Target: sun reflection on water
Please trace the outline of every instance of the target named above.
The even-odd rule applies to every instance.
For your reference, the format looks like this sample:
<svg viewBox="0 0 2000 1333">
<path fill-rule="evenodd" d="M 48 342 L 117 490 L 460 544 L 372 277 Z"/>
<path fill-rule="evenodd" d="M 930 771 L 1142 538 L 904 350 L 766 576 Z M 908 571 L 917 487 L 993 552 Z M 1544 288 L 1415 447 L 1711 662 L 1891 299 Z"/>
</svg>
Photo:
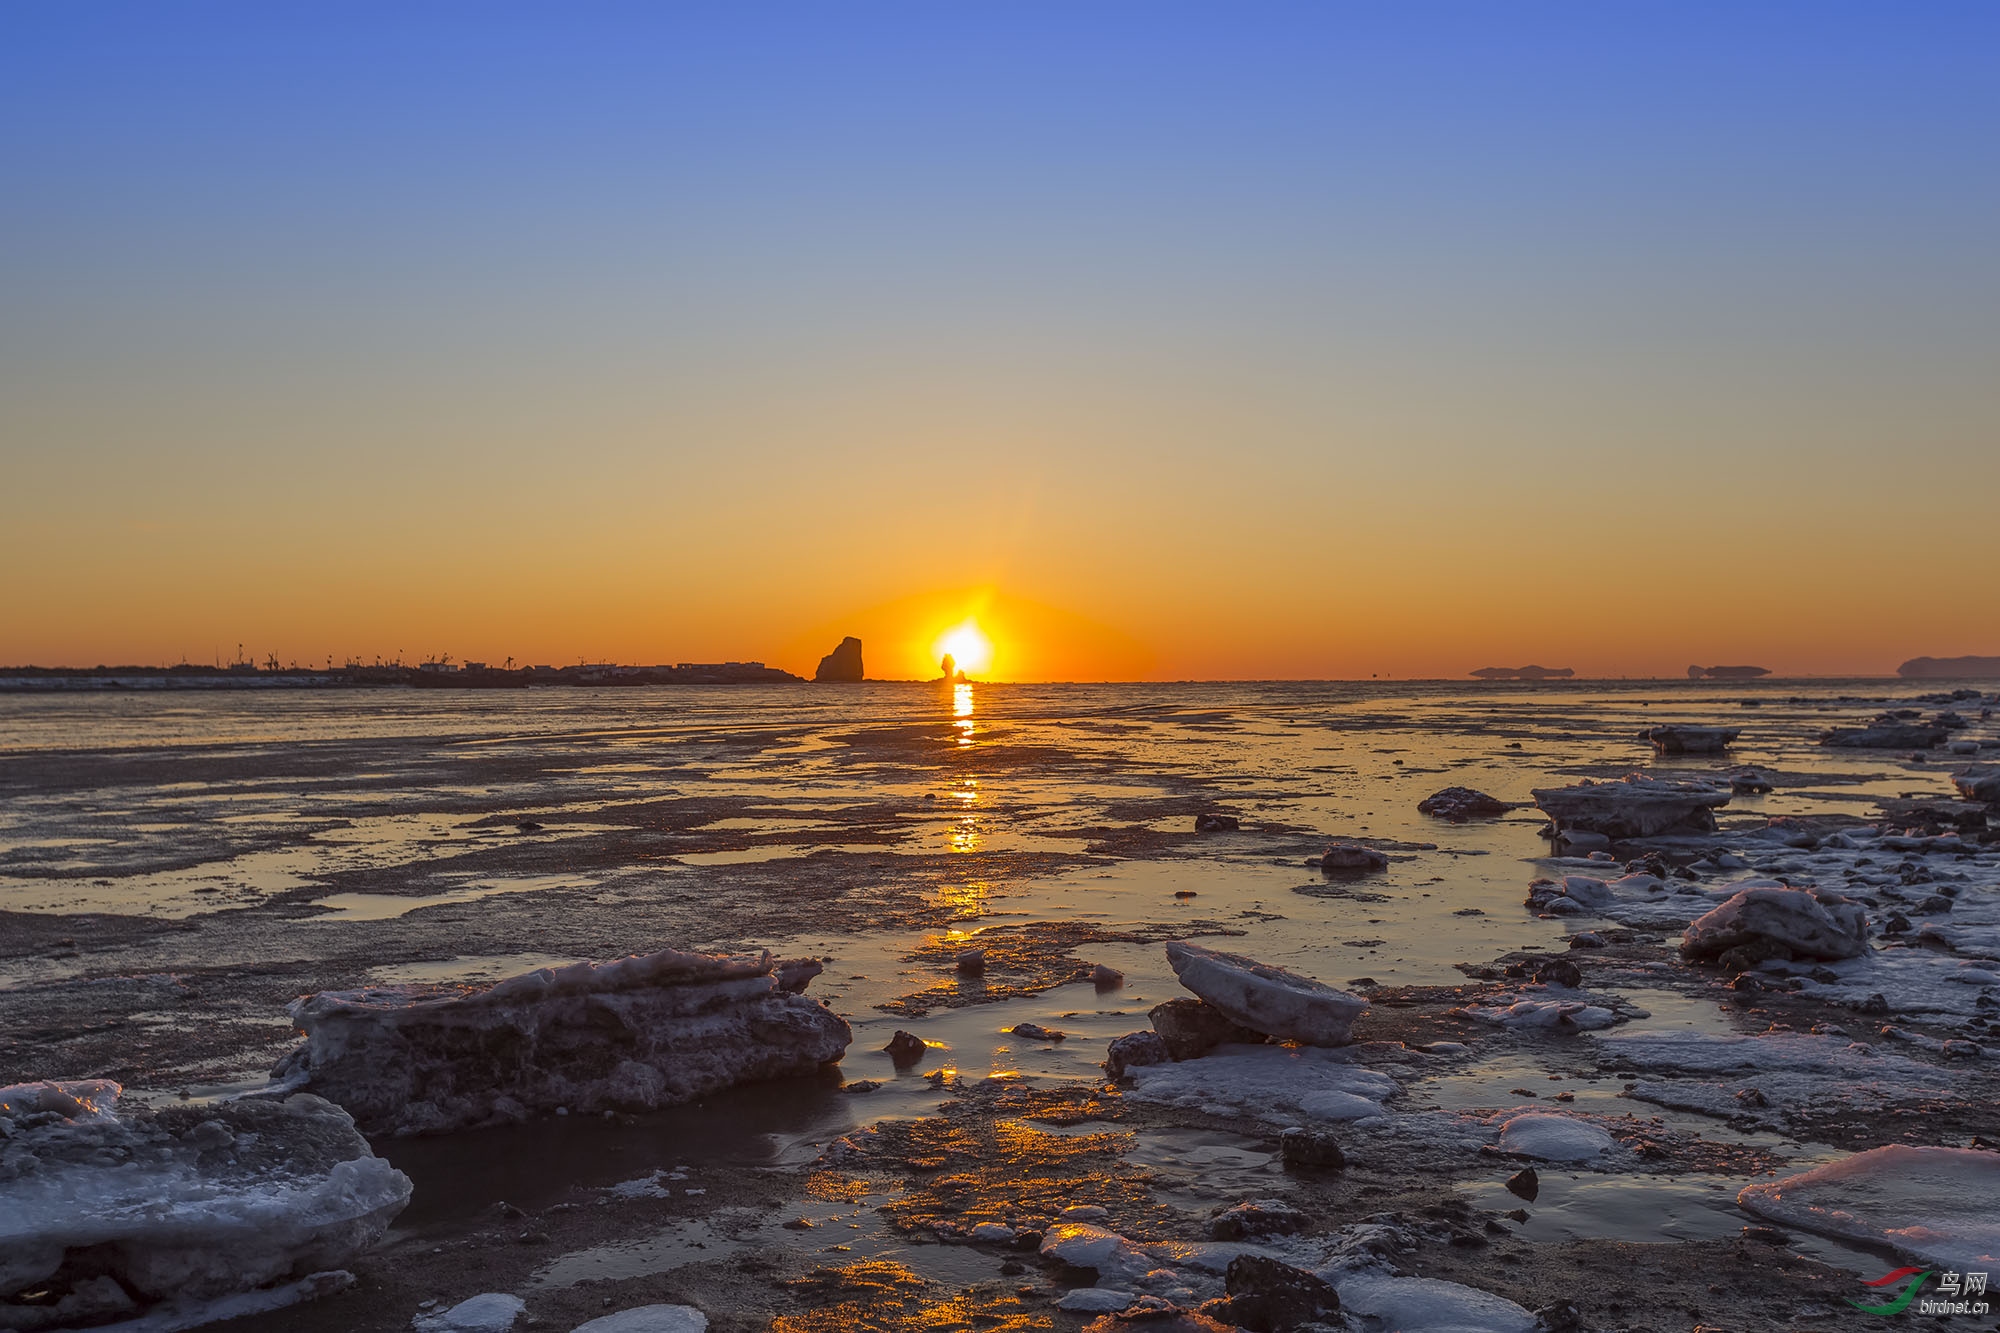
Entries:
<svg viewBox="0 0 2000 1333">
<path fill-rule="evenodd" d="M 973 686 L 969 683 L 957 683 L 952 688 L 954 725 L 958 733 L 958 745 L 965 746 L 972 744 L 974 724 L 972 720 L 974 709 Z"/>
</svg>

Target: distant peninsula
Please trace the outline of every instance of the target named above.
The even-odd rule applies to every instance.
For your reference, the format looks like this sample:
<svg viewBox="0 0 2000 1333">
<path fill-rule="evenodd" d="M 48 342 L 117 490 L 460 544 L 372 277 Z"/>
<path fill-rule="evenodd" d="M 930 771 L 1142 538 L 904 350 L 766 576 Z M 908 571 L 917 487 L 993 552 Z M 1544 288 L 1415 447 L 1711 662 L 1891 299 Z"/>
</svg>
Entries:
<svg viewBox="0 0 2000 1333">
<path fill-rule="evenodd" d="M 1687 674 L 1690 679 L 1745 680 L 1759 678 L 1771 674 L 1770 669 L 1759 666 L 1714 666 L 1704 667 L 1692 665 L 1687 668 Z"/>
<path fill-rule="evenodd" d="M 1546 668 L 1535 664 L 1519 667 L 1485 667 L 1470 672 L 1473 677 L 1488 680 L 1525 680 L 1534 681 L 1554 679 L 1570 679 L 1575 673 L 1573 668 Z"/>
<path fill-rule="evenodd" d="M 1964 656 L 1948 658 L 1936 658 L 1924 656 L 1911 659 L 1901 664 L 1896 671 L 1899 677 L 1917 679 L 1945 679 L 2000 678 L 2000 656 Z"/>
</svg>

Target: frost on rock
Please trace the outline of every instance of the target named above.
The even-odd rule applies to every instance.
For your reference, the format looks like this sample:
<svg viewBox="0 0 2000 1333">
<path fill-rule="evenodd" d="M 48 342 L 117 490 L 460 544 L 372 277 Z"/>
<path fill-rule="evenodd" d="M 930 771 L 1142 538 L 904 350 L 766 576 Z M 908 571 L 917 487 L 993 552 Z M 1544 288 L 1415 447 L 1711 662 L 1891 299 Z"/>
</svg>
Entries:
<svg viewBox="0 0 2000 1333">
<path fill-rule="evenodd" d="M 1390 1333 L 1530 1333 L 1538 1327 L 1536 1316 L 1521 1306 L 1496 1295 L 1444 1280 L 1415 1277 L 1396 1277 L 1376 1270 L 1322 1272 L 1337 1287 L 1343 1311 L 1366 1321 L 1360 1326 Z"/>
<path fill-rule="evenodd" d="M 1133 1069 L 1131 1097 L 1219 1115 L 1242 1116 L 1277 1125 L 1365 1119 L 1384 1115 L 1383 1100 L 1399 1090 L 1397 1082 L 1386 1074 L 1361 1066 L 1347 1053 L 1316 1048 L 1261 1045 L 1227 1045 L 1200 1059 Z"/>
<path fill-rule="evenodd" d="M 369 1133 L 422 1134 L 520 1120 L 534 1113 L 648 1110 L 692 1100 L 737 1083 L 806 1074 L 841 1058 L 852 1037 L 846 1021 L 798 992 L 818 967 L 775 963 L 772 956 L 666 952 L 530 972 L 483 989 L 461 986 L 401 986 L 307 996 L 290 1007 L 307 1040 L 273 1071 L 342 1104 Z"/>
<path fill-rule="evenodd" d="M 1843 959 L 1859 956 L 1867 950 L 1866 915 L 1862 906 L 1844 897 L 1819 890 L 1778 887 L 1747 887 L 1690 924 L 1683 936 L 1680 952 L 1689 959 L 1714 959 L 1731 950 L 1746 946 L 1763 948 L 1776 956 L 1794 958 Z"/>
<path fill-rule="evenodd" d="M 1990 1271 L 2000 1267 L 2000 1153 L 1962 1148 L 1892 1145 L 1873 1149 L 1791 1176 L 1746 1187 L 1737 1197 L 1741 1207 L 1779 1223 L 1859 1243 L 1886 1247 L 1913 1262 L 1942 1269 Z"/>
<path fill-rule="evenodd" d="M 119 1111 L 116 1083 L 35 1083 L 0 1089 L 0 1327 L 29 1330 L 120 1315 L 141 1316 L 149 1329 L 189 1327 L 224 1315 L 199 1313 L 203 1303 L 225 1301 L 236 1314 L 275 1307 L 335 1289 L 352 1279 L 337 1270 L 376 1242 L 411 1196 L 410 1180 L 373 1154 L 345 1111 L 315 1096 Z M 27 1290 L 55 1293 L 28 1306 L 14 1303 Z"/>
<path fill-rule="evenodd" d="M 1581 1161 L 1590 1159 L 1615 1146 L 1615 1139 L 1602 1127 L 1581 1119 L 1547 1112 L 1520 1112 L 1501 1119 L 1497 1146 L 1502 1152 L 1551 1161 Z"/>
<path fill-rule="evenodd" d="M 1317 981 L 1249 958 L 1175 941 L 1166 946 L 1167 958 L 1181 984 L 1233 1021 L 1264 1035 L 1314 1046 L 1336 1046 L 1350 1043 L 1352 1023 L 1367 1009 L 1365 1001 Z"/>
<path fill-rule="evenodd" d="M 1730 793 L 1704 784 L 1664 782 L 1635 774 L 1617 782 L 1584 782 L 1575 786 L 1533 790 L 1536 803 L 1550 817 L 1559 832 L 1593 832 L 1614 839 L 1644 838 L 1667 834 L 1708 833 L 1715 831 L 1714 809 L 1729 804 Z"/>
<path fill-rule="evenodd" d="M 1631 1090 L 1634 1097 L 1662 1105 L 1712 1113 L 1736 1114 L 1763 1104 L 1789 1109 L 1877 1108 L 1900 1102 L 1962 1096 L 1951 1074 L 1934 1066 L 1833 1036 L 1794 1033 L 1716 1034 L 1682 1030 L 1626 1030 L 1592 1038 L 1601 1043 L 1602 1063 L 1608 1068 L 1682 1076 L 1674 1079 L 1639 1079 Z"/>
</svg>

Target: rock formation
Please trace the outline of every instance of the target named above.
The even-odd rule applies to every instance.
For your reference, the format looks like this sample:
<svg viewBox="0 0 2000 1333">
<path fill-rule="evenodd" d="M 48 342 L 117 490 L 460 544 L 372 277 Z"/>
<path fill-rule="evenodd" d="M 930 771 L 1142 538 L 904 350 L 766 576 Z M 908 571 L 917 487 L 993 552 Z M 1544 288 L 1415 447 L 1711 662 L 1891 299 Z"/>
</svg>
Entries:
<svg viewBox="0 0 2000 1333">
<path fill-rule="evenodd" d="M 1474 818 L 1490 817 L 1505 813 L 1512 808 L 1510 804 L 1478 790 L 1457 786 L 1440 790 L 1419 803 L 1418 809 L 1422 813 L 1460 824 Z"/>
<path fill-rule="evenodd" d="M 666 950 L 655 954 L 529 972 L 482 990 L 461 986 L 404 986 L 312 995 L 293 1003 L 290 1013 L 307 1037 L 273 1072 L 345 1106 L 367 1133 L 413 1134 L 445 1132 L 555 1112 L 641 1111 L 685 1102 L 738 1083 L 807 1074 L 840 1059 L 852 1037 L 846 1021 L 799 993 L 818 967 L 776 963 L 771 955 L 712 955 Z"/>
<path fill-rule="evenodd" d="M 272 1309 L 344 1287 L 353 1279 L 340 1269 L 378 1241 L 412 1194 L 410 1180 L 374 1154 L 345 1111 L 313 1095 L 122 1111 L 116 1082 L 40 1083 L 0 1088 L 0 1326 L 23 1331 L 78 1326 L 152 1314 L 160 1327 L 184 1328 L 232 1314 Z"/>
<path fill-rule="evenodd" d="M 1485 667 L 1470 672 L 1473 677 L 1490 680 L 1526 680 L 1567 679 L 1575 676 L 1572 668 L 1546 668 L 1536 665 L 1528 665 L 1519 668 Z"/>
<path fill-rule="evenodd" d="M 864 678 L 861 640 L 849 635 L 831 652 L 822 658 L 814 674 L 815 682 L 861 682 Z"/>
<path fill-rule="evenodd" d="M 1657 752 L 1664 754 L 1702 754 L 1719 753 L 1727 749 L 1741 734 L 1742 728 L 1663 725 L 1653 727 L 1642 733 L 1640 737 L 1651 741 Z"/>
<path fill-rule="evenodd" d="M 1694 679 L 1746 680 L 1758 678 L 1772 674 L 1769 669 L 1758 666 L 1747 665 L 1700 667 L 1692 665 L 1687 670 L 1688 678 Z"/>
<path fill-rule="evenodd" d="M 1917 657 L 1902 663 L 1896 671 L 1899 677 L 1922 679 L 1987 679 L 2000 678 L 2000 656 L 1962 656 L 1950 658 Z"/>
<path fill-rule="evenodd" d="M 1317 981 L 1248 958 L 1182 942 L 1168 943 L 1166 955 L 1180 983 L 1230 1020 L 1265 1036 L 1319 1046 L 1335 1046 L 1350 1043 L 1352 1022 L 1367 1009 L 1365 1001 Z"/>
<path fill-rule="evenodd" d="M 1650 837 L 1664 834 L 1712 832 L 1716 826 L 1712 811 L 1729 803 L 1730 793 L 1704 784 L 1663 782 L 1635 774 L 1619 782 L 1585 782 L 1571 787 L 1533 790 L 1537 805 L 1550 816 L 1559 834 L 1574 832 L 1593 833 L 1614 839 Z"/>
</svg>

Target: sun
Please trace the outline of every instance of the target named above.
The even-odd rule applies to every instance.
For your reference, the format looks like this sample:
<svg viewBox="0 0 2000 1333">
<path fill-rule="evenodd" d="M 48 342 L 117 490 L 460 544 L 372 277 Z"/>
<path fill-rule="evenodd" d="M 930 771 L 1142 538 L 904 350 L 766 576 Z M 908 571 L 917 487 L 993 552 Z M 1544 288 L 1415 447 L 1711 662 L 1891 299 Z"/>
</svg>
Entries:
<svg viewBox="0 0 2000 1333">
<path fill-rule="evenodd" d="M 959 670 L 969 673 L 980 673 L 989 669 L 992 659 L 992 644 L 975 620 L 969 618 L 960 624 L 942 634 L 933 646 L 932 657 L 940 661 L 947 653 L 953 658 Z"/>
</svg>

